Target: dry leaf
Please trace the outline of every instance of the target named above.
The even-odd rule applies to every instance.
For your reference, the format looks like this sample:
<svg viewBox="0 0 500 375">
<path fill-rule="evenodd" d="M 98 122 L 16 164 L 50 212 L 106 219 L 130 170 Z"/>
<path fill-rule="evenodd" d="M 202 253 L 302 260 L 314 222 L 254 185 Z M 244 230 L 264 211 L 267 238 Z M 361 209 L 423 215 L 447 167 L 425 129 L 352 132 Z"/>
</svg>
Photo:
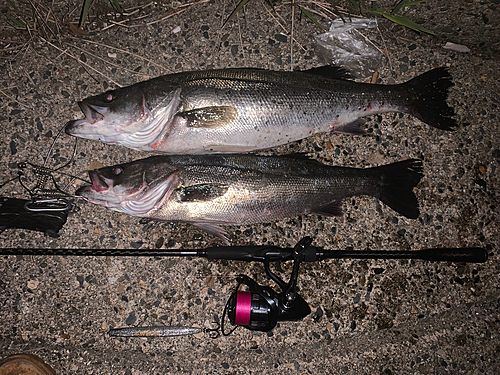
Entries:
<svg viewBox="0 0 500 375">
<path fill-rule="evenodd" d="M 74 24 L 70 23 L 69 25 L 70 31 L 74 34 L 78 36 L 85 36 L 89 34 L 84 30 L 80 28 L 79 28 Z"/>
</svg>

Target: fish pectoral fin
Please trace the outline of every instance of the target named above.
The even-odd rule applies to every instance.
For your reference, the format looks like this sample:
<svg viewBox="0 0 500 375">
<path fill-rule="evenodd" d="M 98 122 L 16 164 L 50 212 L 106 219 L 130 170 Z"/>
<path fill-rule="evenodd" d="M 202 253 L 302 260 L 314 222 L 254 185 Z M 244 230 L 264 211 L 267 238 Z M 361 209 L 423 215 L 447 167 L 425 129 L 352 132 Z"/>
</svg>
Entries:
<svg viewBox="0 0 500 375">
<path fill-rule="evenodd" d="M 192 223 L 194 226 L 205 231 L 214 236 L 222 240 L 226 245 L 230 245 L 230 241 L 227 237 L 227 233 L 224 229 L 217 225 L 209 223 Z"/>
<path fill-rule="evenodd" d="M 180 198 L 181 202 L 203 202 L 215 199 L 222 196 L 226 193 L 228 189 L 228 185 L 216 184 L 197 184 L 199 185 L 194 185 L 182 187 L 177 189 L 176 190 Z"/>
<path fill-rule="evenodd" d="M 197 128 L 217 128 L 231 123 L 237 118 L 238 114 L 237 108 L 230 106 L 211 106 L 209 107 L 204 107 L 177 113 L 177 115 L 186 119 L 188 127 Z"/>
<path fill-rule="evenodd" d="M 331 203 L 318 209 L 313 211 L 313 213 L 325 216 L 333 217 L 334 216 L 341 216 L 343 215 L 342 204 L 342 200 L 336 200 Z"/>
<path fill-rule="evenodd" d="M 353 135 L 365 135 L 366 131 L 362 128 L 366 122 L 362 119 L 357 119 L 349 123 L 337 126 L 332 126 L 331 130 L 332 132 L 348 134 Z"/>
</svg>

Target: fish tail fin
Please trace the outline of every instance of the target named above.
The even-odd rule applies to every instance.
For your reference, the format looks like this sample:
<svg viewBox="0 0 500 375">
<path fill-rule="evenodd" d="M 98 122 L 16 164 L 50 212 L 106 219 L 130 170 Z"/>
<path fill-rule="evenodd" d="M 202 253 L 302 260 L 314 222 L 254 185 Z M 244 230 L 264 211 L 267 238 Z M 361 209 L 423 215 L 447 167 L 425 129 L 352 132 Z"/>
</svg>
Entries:
<svg viewBox="0 0 500 375">
<path fill-rule="evenodd" d="M 413 94 L 408 104 L 408 113 L 416 117 L 430 126 L 444 130 L 454 130 L 458 125 L 455 119 L 452 118 L 454 111 L 446 102 L 449 88 L 453 86 L 452 78 L 447 69 L 443 67 L 434 69 L 416 77 L 402 85 L 410 89 Z"/>
<path fill-rule="evenodd" d="M 415 220 L 419 215 L 418 201 L 413 191 L 413 189 L 419 182 L 423 176 L 422 170 L 423 170 L 422 161 L 415 159 L 411 159 L 375 168 L 377 173 L 380 177 L 380 189 L 377 198 L 397 212 L 404 216 Z"/>
</svg>

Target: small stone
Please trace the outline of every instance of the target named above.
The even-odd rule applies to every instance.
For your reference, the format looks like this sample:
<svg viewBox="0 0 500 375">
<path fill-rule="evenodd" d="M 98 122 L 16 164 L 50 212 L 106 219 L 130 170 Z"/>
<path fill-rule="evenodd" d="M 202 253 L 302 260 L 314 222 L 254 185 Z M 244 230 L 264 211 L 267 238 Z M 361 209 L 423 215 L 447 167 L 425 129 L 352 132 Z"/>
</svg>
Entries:
<svg viewBox="0 0 500 375">
<path fill-rule="evenodd" d="M 83 287 L 84 279 L 84 277 L 80 275 L 77 275 L 77 280 L 78 282 L 80 287 Z"/>
<path fill-rule="evenodd" d="M 10 143 L 10 147 L 11 155 L 13 155 L 17 153 L 17 148 L 16 143 L 12 140 Z"/>
<path fill-rule="evenodd" d="M 158 249 L 162 247 L 164 243 L 164 239 L 165 238 L 161 237 L 155 242 L 155 248 L 157 248 Z"/>
<path fill-rule="evenodd" d="M 287 41 L 287 36 L 283 34 L 275 34 L 275 39 L 280 42 L 286 43 Z"/>
<path fill-rule="evenodd" d="M 37 280 L 29 280 L 27 283 L 28 288 L 33 290 L 37 288 L 39 284 L 39 281 Z"/>
<path fill-rule="evenodd" d="M 143 241 L 139 241 L 135 242 L 131 242 L 130 245 L 132 248 L 137 249 L 141 248 L 144 243 Z"/>
<path fill-rule="evenodd" d="M 127 318 L 125 322 L 127 325 L 131 325 L 135 323 L 137 318 L 136 319 L 136 315 L 135 312 L 131 312 Z"/>
</svg>

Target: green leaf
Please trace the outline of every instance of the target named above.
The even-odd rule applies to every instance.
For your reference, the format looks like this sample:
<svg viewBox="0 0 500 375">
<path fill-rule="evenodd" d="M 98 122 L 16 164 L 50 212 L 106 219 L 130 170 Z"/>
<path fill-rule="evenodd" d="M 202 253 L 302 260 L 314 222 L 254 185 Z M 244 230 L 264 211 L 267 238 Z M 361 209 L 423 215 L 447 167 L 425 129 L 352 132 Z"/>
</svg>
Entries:
<svg viewBox="0 0 500 375">
<path fill-rule="evenodd" d="M 222 26 L 222 28 L 228 23 L 233 16 L 247 4 L 247 3 L 252 0 L 241 0 L 239 4 L 237 6 L 232 12 L 228 18 L 226 20 Z"/>
<path fill-rule="evenodd" d="M 388 11 L 388 9 L 384 8 L 380 8 L 378 9 L 366 9 L 366 12 L 371 13 L 377 15 L 382 15 Z"/>
<path fill-rule="evenodd" d="M 115 11 L 119 13 L 123 13 L 122 7 L 120 5 L 118 1 L 119 0 L 110 0 L 110 2 Z"/>
<path fill-rule="evenodd" d="M 419 25 L 405 17 L 402 16 L 385 13 L 381 14 L 386 18 L 396 23 L 409 28 L 416 31 L 420 32 L 424 32 L 433 35 L 435 35 L 435 33 L 427 29 L 420 25 Z"/>
<path fill-rule="evenodd" d="M 26 27 L 26 23 L 24 21 L 11 17 L 7 15 L 6 17 L 12 22 L 16 25 L 22 27 Z"/>
<path fill-rule="evenodd" d="M 398 12 L 401 8 L 405 6 L 406 3 L 405 0 L 400 0 L 393 8 L 391 12 L 391 14 L 394 14 Z"/>
<path fill-rule="evenodd" d="M 391 13 L 395 13 L 401 9 L 404 8 L 411 6 L 417 5 L 421 3 L 428 1 L 426 0 L 418 0 L 418 1 L 407 3 L 401 2 L 397 4 L 393 7 L 383 8 L 377 8 L 376 5 L 376 1 L 372 1 L 371 4 L 371 8 L 367 9 L 366 11 L 373 14 L 382 15 L 389 12 Z"/>
<path fill-rule="evenodd" d="M 88 13 L 91 3 L 92 0 L 84 0 L 84 2 L 81 15 L 78 26 L 79 28 L 83 29 L 83 27 L 82 27 L 87 17 Z"/>
<path fill-rule="evenodd" d="M 326 31 L 324 27 L 314 18 L 310 12 L 303 8 L 299 6 L 298 6 L 301 12 L 315 24 L 321 29 L 324 31 Z"/>
<path fill-rule="evenodd" d="M 354 11 L 356 12 L 360 12 L 361 8 L 360 10 L 360 2 L 357 0 L 349 0 Z"/>
<path fill-rule="evenodd" d="M 407 7 L 417 5 L 425 2 L 428 0 L 421 0 L 413 2 L 405 3 L 403 7 Z"/>
</svg>

